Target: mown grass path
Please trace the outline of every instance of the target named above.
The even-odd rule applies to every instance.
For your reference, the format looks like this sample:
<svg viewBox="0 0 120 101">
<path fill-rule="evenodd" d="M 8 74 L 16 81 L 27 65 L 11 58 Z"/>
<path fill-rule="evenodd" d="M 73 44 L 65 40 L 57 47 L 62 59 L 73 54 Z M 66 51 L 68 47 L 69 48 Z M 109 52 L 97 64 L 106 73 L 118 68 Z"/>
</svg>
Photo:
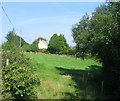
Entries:
<svg viewBox="0 0 120 101">
<path fill-rule="evenodd" d="M 101 66 L 101 64 L 95 61 L 90 59 L 86 60 L 81 60 L 81 59 L 68 56 L 60 56 L 48 54 L 42 54 L 26 53 L 27 56 L 29 56 L 31 61 L 33 65 L 36 70 L 36 73 L 40 79 L 41 84 L 37 87 L 36 86 L 37 94 L 39 99 L 54 99 L 73 98 L 94 98 L 96 92 L 93 88 L 96 86 L 92 87 L 91 85 L 92 84 L 87 81 L 89 81 L 89 77 L 93 76 L 89 74 L 93 73 L 88 71 L 87 69 L 92 68 L 94 69 L 100 66 Z"/>
</svg>

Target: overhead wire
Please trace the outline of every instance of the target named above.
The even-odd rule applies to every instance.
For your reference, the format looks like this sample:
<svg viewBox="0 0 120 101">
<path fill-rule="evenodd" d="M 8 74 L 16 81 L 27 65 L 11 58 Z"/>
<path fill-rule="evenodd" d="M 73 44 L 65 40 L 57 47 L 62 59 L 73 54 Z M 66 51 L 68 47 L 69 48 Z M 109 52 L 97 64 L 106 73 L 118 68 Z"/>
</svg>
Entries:
<svg viewBox="0 0 120 101">
<path fill-rule="evenodd" d="M 11 24 L 14 30 L 14 28 L 15 28 L 11 20 L 5 10 L 4 7 L 3 8 L 1 1 L 0 3 L 1 7 L 6 16 L 8 20 Z"/>
<path fill-rule="evenodd" d="M 1 7 L 6 16 L 8 20 L 11 24 L 13 28 L 13 32 L 15 35 L 15 28 L 11 20 L 5 10 L 4 7 L 3 8 L 1 1 L 0 3 Z M 21 36 L 22 30 L 21 28 L 20 35 L 20 47 L 21 45 Z"/>
</svg>

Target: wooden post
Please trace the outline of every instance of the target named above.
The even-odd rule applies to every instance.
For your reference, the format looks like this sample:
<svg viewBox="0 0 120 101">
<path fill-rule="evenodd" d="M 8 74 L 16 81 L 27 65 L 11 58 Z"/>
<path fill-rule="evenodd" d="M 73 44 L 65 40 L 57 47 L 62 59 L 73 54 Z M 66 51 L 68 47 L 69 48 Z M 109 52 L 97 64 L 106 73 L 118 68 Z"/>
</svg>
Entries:
<svg viewBox="0 0 120 101">
<path fill-rule="evenodd" d="M 20 31 L 20 48 L 21 46 L 21 40 L 22 28 Z"/>
<path fill-rule="evenodd" d="M 83 73 L 83 83 L 85 83 L 85 82 L 84 79 L 85 81 L 84 75 Z"/>
<path fill-rule="evenodd" d="M 101 96 L 103 96 L 103 83 L 105 82 L 101 81 Z"/>
<path fill-rule="evenodd" d="M 9 59 L 6 59 L 6 66 L 10 65 L 9 64 Z"/>
</svg>

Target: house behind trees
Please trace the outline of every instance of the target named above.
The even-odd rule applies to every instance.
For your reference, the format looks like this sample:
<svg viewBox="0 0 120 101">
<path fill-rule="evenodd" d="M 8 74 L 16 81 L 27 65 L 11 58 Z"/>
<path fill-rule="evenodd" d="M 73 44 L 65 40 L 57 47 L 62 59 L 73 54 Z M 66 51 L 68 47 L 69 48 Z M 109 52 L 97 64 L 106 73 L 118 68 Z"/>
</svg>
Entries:
<svg viewBox="0 0 120 101">
<path fill-rule="evenodd" d="M 48 44 L 47 40 L 44 40 L 40 39 L 38 43 L 38 48 L 39 50 L 43 49 L 47 49 L 48 48 Z"/>
</svg>

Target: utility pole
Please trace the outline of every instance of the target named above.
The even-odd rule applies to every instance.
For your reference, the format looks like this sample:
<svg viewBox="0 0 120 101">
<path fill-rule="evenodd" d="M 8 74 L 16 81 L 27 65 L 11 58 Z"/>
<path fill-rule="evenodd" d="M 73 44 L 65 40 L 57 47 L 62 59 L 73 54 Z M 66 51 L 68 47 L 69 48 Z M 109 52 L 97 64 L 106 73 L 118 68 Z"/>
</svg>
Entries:
<svg viewBox="0 0 120 101">
<path fill-rule="evenodd" d="M 15 28 L 13 26 L 13 30 L 12 31 L 14 35 L 15 33 Z"/>
<path fill-rule="evenodd" d="M 21 46 L 21 39 L 22 29 L 20 29 L 20 48 Z"/>
</svg>

